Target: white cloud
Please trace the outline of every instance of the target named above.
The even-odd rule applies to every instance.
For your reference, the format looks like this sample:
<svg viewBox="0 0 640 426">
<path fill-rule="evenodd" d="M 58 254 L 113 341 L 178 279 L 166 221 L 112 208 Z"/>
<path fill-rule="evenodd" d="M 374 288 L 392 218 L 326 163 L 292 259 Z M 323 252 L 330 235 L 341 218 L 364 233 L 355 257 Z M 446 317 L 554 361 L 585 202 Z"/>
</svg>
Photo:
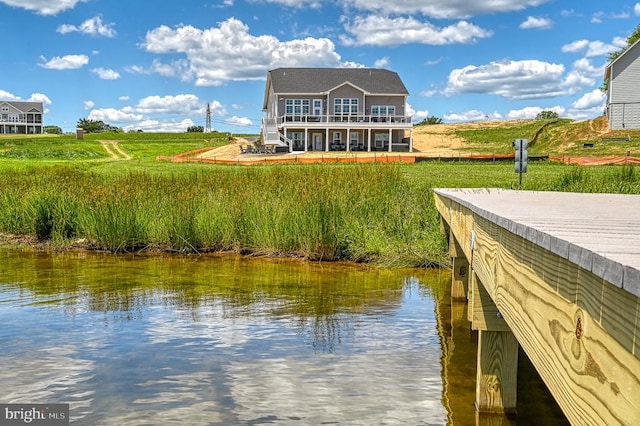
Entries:
<svg viewBox="0 0 640 426">
<path fill-rule="evenodd" d="M 131 109 L 137 112 L 147 114 L 159 113 L 164 114 L 204 114 L 206 106 L 206 104 L 200 101 L 198 97 L 192 94 L 180 94 L 175 96 L 151 96 L 141 99 L 136 106 Z M 214 101 L 210 108 L 214 114 L 217 109 L 221 108 L 221 104 L 217 101 Z"/>
<path fill-rule="evenodd" d="M 171 132 L 185 132 L 188 127 L 193 125 L 192 118 L 175 119 L 171 118 L 162 118 L 162 116 L 183 116 L 200 117 L 203 122 L 205 118 L 206 104 L 193 94 L 181 94 L 173 96 L 150 96 L 140 99 L 136 105 L 123 107 L 119 109 L 114 108 L 94 109 L 90 111 L 88 118 L 101 121 L 121 127 L 125 130 L 137 130 Z M 226 111 L 223 105 L 217 100 L 209 102 L 212 115 L 226 115 Z M 235 117 L 227 120 L 230 124 L 247 125 L 253 125 L 251 121 L 245 118 Z M 125 96 L 119 98 L 122 102 L 130 99 Z M 85 105 L 94 105 L 85 102 Z"/>
<path fill-rule="evenodd" d="M 88 116 L 88 119 L 93 120 L 98 120 L 113 125 L 119 125 L 126 124 L 134 122 L 139 122 L 143 120 L 144 116 L 139 114 L 129 113 L 117 109 L 111 108 L 105 108 L 103 109 L 92 109 Z"/>
<path fill-rule="evenodd" d="M 98 75 L 100 79 L 107 80 L 116 80 L 120 78 L 120 74 L 117 71 L 100 67 L 99 68 L 95 68 L 91 70 L 94 73 Z"/>
<path fill-rule="evenodd" d="M 606 43 L 599 41 L 577 40 L 568 44 L 566 44 L 561 47 L 561 51 L 565 53 L 577 53 L 584 52 L 585 57 L 606 56 L 610 53 L 627 46 L 626 40 L 621 37 L 615 37 L 611 43 Z"/>
<path fill-rule="evenodd" d="M 411 108 L 407 108 L 407 115 L 412 116 L 413 123 L 414 122 L 419 122 L 426 118 L 430 115 L 428 110 L 423 110 L 415 111 Z"/>
<path fill-rule="evenodd" d="M 164 54 L 184 54 L 186 58 L 166 64 L 156 62 L 149 68 L 136 66 L 128 68 L 134 72 L 155 72 L 170 76 L 175 76 L 185 81 L 195 81 L 196 86 L 217 86 L 229 81 L 262 80 L 269 69 L 280 67 L 312 67 L 316 66 L 331 67 L 343 66 L 331 40 L 324 38 L 308 38 L 283 42 L 270 35 L 254 36 L 250 34 L 248 26 L 233 17 L 220 23 L 218 27 L 202 30 L 189 25 L 172 28 L 163 25 L 148 32 L 141 46 L 148 52 Z"/>
<path fill-rule="evenodd" d="M 599 111 L 602 111 L 604 107 L 606 99 L 606 95 L 598 89 L 586 93 L 572 104 L 570 108 L 577 110 L 593 110 L 594 108 Z"/>
<path fill-rule="evenodd" d="M 8 101 L 15 100 L 19 100 L 21 99 L 17 96 L 9 92 L 3 91 L 5 90 L 0 90 L 0 99 L 6 100 Z"/>
<path fill-rule="evenodd" d="M 550 0 L 489 0 L 483 1 L 451 0 L 447 1 L 437 0 L 346 0 L 345 3 L 357 9 L 374 12 L 387 15 L 392 14 L 413 14 L 420 13 L 426 16 L 441 19 L 468 18 L 474 16 L 522 10 L 528 7 L 538 6 L 545 3 L 550 2 Z"/>
<path fill-rule="evenodd" d="M 569 9 L 567 10 L 561 10 L 560 15 L 563 17 L 579 16 L 575 11 L 574 9 Z"/>
<path fill-rule="evenodd" d="M 69 9 L 73 9 L 78 3 L 87 1 L 89 0 L 0 0 L 0 3 L 3 3 L 13 7 L 18 7 L 44 15 L 55 15 L 58 13 Z"/>
<path fill-rule="evenodd" d="M 567 90 L 563 86 L 564 64 L 555 64 L 534 60 L 515 61 L 511 60 L 502 60 L 479 66 L 470 65 L 460 69 L 455 69 L 450 73 L 445 94 L 464 93 L 485 93 L 498 95 L 510 100 L 521 99 L 547 98 L 566 94 Z"/>
<path fill-rule="evenodd" d="M 561 51 L 565 53 L 576 53 L 582 51 L 588 47 L 589 45 L 589 41 L 585 39 L 581 40 L 577 40 L 572 42 L 568 44 L 566 44 L 561 47 Z"/>
<path fill-rule="evenodd" d="M 127 95 L 123 96 L 120 96 L 118 99 L 121 101 L 127 101 L 129 100 L 129 96 L 125 96 Z"/>
<path fill-rule="evenodd" d="M 51 105 L 52 101 L 46 95 L 39 93 L 34 93 L 25 101 L 30 102 L 41 102 L 45 105 Z M 0 99 L 10 101 L 14 100 L 15 101 L 23 101 L 22 98 L 9 92 L 0 89 Z"/>
<path fill-rule="evenodd" d="M 142 130 L 148 132 L 163 132 L 178 133 L 185 132 L 190 127 L 194 125 L 194 122 L 190 119 L 184 119 L 179 121 L 165 120 L 146 119 L 135 123 L 123 125 L 123 130 L 128 131 Z"/>
<path fill-rule="evenodd" d="M 226 122 L 226 123 L 234 125 L 245 126 L 252 126 L 253 124 L 252 120 L 248 119 L 250 118 L 234 116 L 224 121 Z"/>
<path fill-rule="evenodd" d="M 51 105 L 52 101 L 46 95 L 39 93 L 34 93 L 26 100 L 29 102 L 41 102 L 45 105 Z M 46 109 L 45 112 L 47 112 Z"/>
<path fill-rule="evenodd" d="M 572 103 L 566 114 L 567 117 L 576 120 L 580 120 L 592 118 L 603 114 L 606 104 L 606 95 L 598 89 L 595 89 L 584 94 L 578 99 Z"/>
<path fill-rule="evenodd" d="M 556 112 L 559 116 L 563 116 L 566 110 L 562 107 L 558 106 L 543 108 L 535 106 L 536 107 L 527 107 L 517 110 L 510 110 L 508 114 L 507 113 L 507 118 L 512 119 L 534 119 L 540 112 L 545 111 L 551 111 Z"/>
<path fill-rule="evenodd" d="M 636 16 L 640 16 L 640 3 L 636 3 L 634 6 L 634 15 Z"/>
<path fill-rule="evenodd" d="M 434 96 L 439 93 L 440 93 L 440 91 L 436 89 L 430 89 L 428 90 L 424 90 L 419 93 L 419 96 L 429 98 Z"/>
<path fill-rule="evenodd" d="M 602 18 L 604 15 L 604 13 L 602 12 L 597 12 L 593 14 L 591 19 L 591 23 L 602 23 Z"/>
<path fill-rule="evenodd" d="M 457 113 L 452 113 L 444 114 L 444 120 L 451 122 L 479 121 L 492 119 L 497 120 L 503 118 L 502 115 L 496 112 L 491 113 L 487 113 L 477 110 L 470 110 L 465 112 Z"/>
<path fill-rule="evenodd" d="M 321 0 L 263 0 L 264 2 L 269 3 L 279 4 L 290 7 L 294 7 L 299 8 L 307 6 L 313 8 L 318 8 L 322 6 Z"/>
<path fill-rule="evenodd" d="M 44 56 L 40 56 L 43 63 L 39 64 L 41 67 L 48 69 L 64 70 L 71 69 L 76 69 L 80 68 L 89 63 L 89 59 L 88 56 L 81 54 L 83 55 L 75 55 L 57 56 L 48 60 Z"/>
<path fill-rule="evenodd" d="M 414 18 L 404 18 L 400 17 L 392 18 L 380 16 L 370 15 L 366 17 L 357 16 L 351 24 L 345 24 L 345 29 L 352 37 L 344 36 L 340 38 L 344 44 L 349 46 L 358 45 L 391 46 L 412 43 L 435 45 L 462 44 L 474 43 L 477 38 L 486 38 L 492 36 L 492 32 L 465 21 L 461 21 L 446 27 L 438 27 L 428 22 L 422 22 Z"/>
<path fill-rule="evenodd" d="M 89 100 L 88 101 L 84 101 L 84 109 L 86 110 L 90 110 L 94 108 L 95 107 L 95 103 L 93 101 Z"/>
<path fill-rule="evenodd" d="M 85 21 L 79 26 L 68 24 L 61 24 L 56 31 L 62 34 L 68 34 L 66 33 L 77 32 L 97 36 L 110 37 L 108 38 L 114 37 L 117 33 L 113 28 L 115 24 L 112 23 L 104 24 L 100 16 L 96 16 Z"/>
<path fill-rule="evenodd" d="M 526 20 L 520 24 L 520 29 L 549 29 L 553 26 L 553 22 L 549 19 L 545 18 L 540 18 L 529 16 Z"/>
<path fill-rule="evenodd" d="M 390 60 L 388 56 L 386 56 L 384 57 L 379 59 L 374 62 L 374 67 L 379 68 L 388 68 L 390 63 Z"/>
</svg>

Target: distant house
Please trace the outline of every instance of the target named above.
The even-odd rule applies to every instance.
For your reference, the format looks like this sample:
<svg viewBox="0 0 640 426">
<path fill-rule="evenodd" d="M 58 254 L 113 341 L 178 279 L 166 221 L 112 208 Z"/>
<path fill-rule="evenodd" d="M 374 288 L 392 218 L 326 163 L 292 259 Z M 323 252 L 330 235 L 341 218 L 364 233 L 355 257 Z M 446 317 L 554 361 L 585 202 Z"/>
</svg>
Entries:
<svg viewBox="0 0 640 426">
<path fill-rule="evenodd" d="M 604 79 L 608 82 L 606 113 L 608 117 L 609 125 L 612 130 L 627 129 L 640 129 L 640 40 L 629 47 L 606 67 Z"/>
<path fill-rule="evenodd" d="M 265 145 L 287 147 L 288 151 L 412 151 L 412 117 L 407 114 L 406 100 L 409 93 L 397 73 L 382 69 L 350 68 L 278 68 L 268 72 L 264 96 L 263 109 L 265 116 L 262 125 L 262 137 Z"/>
<path fill-rule="evenodd" d="M 39 102 L 5 101 L 0 101 L 0 134 L 39 134 L 43 133 L 43 103 Z"/>
</svg>

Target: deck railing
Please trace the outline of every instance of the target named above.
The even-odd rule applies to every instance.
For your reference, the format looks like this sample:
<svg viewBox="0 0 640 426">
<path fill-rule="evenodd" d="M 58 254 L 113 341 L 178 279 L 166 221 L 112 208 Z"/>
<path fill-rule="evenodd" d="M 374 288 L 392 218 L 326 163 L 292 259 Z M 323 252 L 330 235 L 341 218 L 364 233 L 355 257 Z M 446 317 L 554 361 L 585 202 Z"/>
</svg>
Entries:
<svg viewBox="0 0 640 426">
<path fill-rule="evenodd" d="M 39 120 L 31 118 L 27 119 L 28 118 L 18 118 L 14 117 L 4 118 L 0 115 L 0 123 L 3 124 L 42 124 L 42 120 L 41 119 Z"/>
<path fill-rule="evenodd" d="M 296 114 L 277 117 L 278 128 L 291 123 L 306 123 L 310 124 L 321 123 L 337 124 L 342 123 L 349 123 L 360 124 L 370 126 L 383 126 L 403 124 L 406 125 L 411 125 L 412 121 L 412 116 L 400 116 L 396 115 L 392 116 L 362 115 L 311 115 Z"/>
</svg>

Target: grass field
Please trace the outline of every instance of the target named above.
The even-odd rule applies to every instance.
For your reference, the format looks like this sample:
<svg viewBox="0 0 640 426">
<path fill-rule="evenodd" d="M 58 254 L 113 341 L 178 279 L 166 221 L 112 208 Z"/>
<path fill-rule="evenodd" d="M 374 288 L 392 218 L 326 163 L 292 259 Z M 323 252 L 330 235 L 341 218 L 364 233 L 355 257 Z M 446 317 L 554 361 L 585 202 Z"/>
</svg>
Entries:
<svg viewBox="0 0 640 426">
<path fill-rule="evenodd" d="M 228 134 L 89 134 L 79 142 L 72 136 L 50 137 L 0 137 L 0 233 L 32 236 L 50 249 L 64 249 L 72 246 L 116 252 L 159 250 L 186 253 L 217 251 L 300 257 L 317 260 L 345 260 L 403 266 L 447 265 L 449 259 L 430 191 L 435 187 L 518 187 L 518 177 L 511 163 L 426 162 L 411 164 L 294 164 L 244 166 L 159 162 L 154 159 L 160 155 L 174 155 L 199 148 L 221 146 L 228 143 Z M 628 166 L 584 167 L 537 162 L 531 163 L 523 181 L 523 189 L 562 191 L 640 193 L 640 178 L 635 168 Z M 472 135 L 476 144 L 489 144 L 491 140 L 512 138 L 512 134 L 501 136 L 493 129 L 484 133 L 476 131 Z M 553 132 L 553 125 L 543 129 L 527 128 L 541 139 L 544 131 Z"/>
<path fill-rule="evenodd" d="M 528 139 L 530 144 L 529 149 L 530 155 L 561 155 L 584 156 L 624 156 L 629 152 L 633 155 L 640 156 L 640 130 L 609 131 L 605 116 L 597 119 L 577 122 L 568 119 L 546 120 L 525 120 L 500 122 L 496 125 L 490 125 L 484 126 L 480 123 L 470 129 L 468 125 L 461 125 L 459 130 L 453 129 L 455 136 L 464 140 L 463 152 L 498 153 L 509 153 L 513 151 L 512 142 L 516 139 L 523 138 Z M 623 141 L 615 140 L 620 138 L 629 138 Z"/>
</svg>

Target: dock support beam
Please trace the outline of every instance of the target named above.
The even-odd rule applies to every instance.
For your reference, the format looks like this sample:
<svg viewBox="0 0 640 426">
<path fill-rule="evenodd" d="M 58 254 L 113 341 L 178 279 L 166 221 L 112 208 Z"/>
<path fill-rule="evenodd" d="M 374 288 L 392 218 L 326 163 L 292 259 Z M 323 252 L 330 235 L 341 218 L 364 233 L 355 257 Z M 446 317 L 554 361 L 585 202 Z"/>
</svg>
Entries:
<svg viewBox="0 0 640 426">
<path fill-rule="evenodd" d="M 476 389 L 476 409 L 482 413 L 499 413 L 512 414 L 516 413 L 518 357 L 518 343 L 514 335 L 509 331 L 490 331 L 480 330 L 478 337 L 478 347 Z"/>
<path fill-rule="evenodd" d="M 449 241 L 449 253 L 452 259 L 452 282 L 451 293 L 452 301 L 467 301 L 467 295 L 468 291 L 470 266 L 468 261 L 460 245 L 453 235 L 451 233 Z"/>
<path fill-rule="evenodd" d="M 501 315 L 484 286 L 473 271 L 471 271 L 471 306 L 472 328 L 478 331 L 477 371 L 476 382 L 476 409 L 481 413 L 494 413 L 515 414 L 517 398 L 518 342 Z"/>
</svg>

